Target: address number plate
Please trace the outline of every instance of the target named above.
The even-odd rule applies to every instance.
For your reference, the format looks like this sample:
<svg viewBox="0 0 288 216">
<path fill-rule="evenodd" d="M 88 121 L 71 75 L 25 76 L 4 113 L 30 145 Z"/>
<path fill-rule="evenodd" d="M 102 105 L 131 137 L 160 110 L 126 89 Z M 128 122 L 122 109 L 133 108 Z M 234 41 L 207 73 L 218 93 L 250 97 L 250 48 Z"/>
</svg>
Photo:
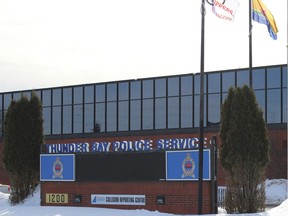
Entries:
<svg viewBox="0 0 288 216">
<path fill-rule="evenodd" d="M 46 196 L 46 203 L 68 203 L 68 194 L 59 194 L 47 193 Z"/>
</svg>

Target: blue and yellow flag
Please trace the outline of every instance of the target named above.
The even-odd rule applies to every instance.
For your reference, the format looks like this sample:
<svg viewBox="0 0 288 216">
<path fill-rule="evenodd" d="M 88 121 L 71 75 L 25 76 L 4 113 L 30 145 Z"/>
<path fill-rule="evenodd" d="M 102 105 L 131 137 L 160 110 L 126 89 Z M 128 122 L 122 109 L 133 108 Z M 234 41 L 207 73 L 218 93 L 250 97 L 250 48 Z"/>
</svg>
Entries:
<svg viewBox="0 0 288 216">
<path fill-rule="evenodd" d="M 276 23 L 272 14 L 271 13 L 263 3 L 261 0 L 253 0 L 252 3 L 252 19 L 257 22 L 263 24 L 267 25 L 270 36 L 275 40 L 277 39 L 277 34 L 276 34 L 278 31 Z"/>
</svg>

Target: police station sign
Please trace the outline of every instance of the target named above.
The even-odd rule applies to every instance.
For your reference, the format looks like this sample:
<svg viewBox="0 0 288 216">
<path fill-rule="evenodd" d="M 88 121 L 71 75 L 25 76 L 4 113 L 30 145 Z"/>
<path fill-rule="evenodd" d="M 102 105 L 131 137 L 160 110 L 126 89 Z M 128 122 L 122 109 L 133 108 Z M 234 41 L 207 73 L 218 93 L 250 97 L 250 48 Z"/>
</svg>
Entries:
<svg viewBox="0 0 288 216">
<path fill-rule="evenodd" d="M 58 154 L 81 153 L 85 153 L 89 152 L 93 153 L 104 152 L 133 152 L 165 150 L 165 151 L 174 150 L 186 150 L 197 149 L 199 144 L 199 139 L 194 137 L 192 138 L 173 138 L 169 139 L 165 138 L 156 140 L 148 140 L 150 139 L 142 140 L 128 140 L 108 142 L 106 141 L 84 142 L 70 143 L 46 144 L 46 153 L 51 154 Z M 204 148 L 206 148 L 207 138 L 204 138 Z"/>
</svg>

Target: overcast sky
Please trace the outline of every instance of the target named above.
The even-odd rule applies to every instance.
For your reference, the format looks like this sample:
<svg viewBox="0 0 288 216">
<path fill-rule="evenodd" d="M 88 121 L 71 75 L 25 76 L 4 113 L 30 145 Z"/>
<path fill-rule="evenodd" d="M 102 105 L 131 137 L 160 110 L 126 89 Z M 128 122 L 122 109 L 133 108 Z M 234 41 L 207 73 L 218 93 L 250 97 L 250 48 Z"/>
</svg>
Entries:
<svg viewBox="0 0 288 216">
<path fill-rule="evenodd" d="M 0 0 L 0 92 L 100 82 L 190 73 L 198 73 L 200 69 L 200 52 L 201 22 L 200 6 L 203 0 L 39 0 Z M 249 47 L 249 27 L 248 0 L 241 0 L 234 22 L 225 21 L 218 18 L 213 14 L 210 6 L 206 2 L 205 31 L 205 71 L 223 70 L 249 67 L 248 51 Z M 278 27 L 278 40 L 273 40 L 270 36 L 265 25 L 253 22 L 253 66 L 262 66 L 278 64 L 287 64 L 287 0 L 262 0 L 274 16 Z"/>
</svg>

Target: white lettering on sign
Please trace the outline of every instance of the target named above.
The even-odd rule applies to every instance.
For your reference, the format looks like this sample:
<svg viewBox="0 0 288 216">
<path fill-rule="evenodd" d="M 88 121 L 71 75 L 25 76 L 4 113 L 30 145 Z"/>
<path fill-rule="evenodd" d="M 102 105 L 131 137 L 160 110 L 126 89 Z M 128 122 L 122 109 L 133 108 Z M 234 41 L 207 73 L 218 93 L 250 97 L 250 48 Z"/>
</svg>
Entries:
<svg viewBox="0 0 288 216">
<path fill-rule="evenodd" d="M 153 151 L 153 150 L 157 151 L 179 150 L 185 150 L 194 149 L 198 148 L 199 144 L 199 139 L 194 137 L 192 138 L 168 138 L 170 139 L 165 138 L 156 140 L 155 141 L 151 140 L 135 140 L 131 141 L 123 140 L 125 141 L 103 142 L 93 142 L 90 144 L 86 142 L 73 143 L 53 144 L 46 144 L 46 153 L 53 154 L 60 154 L 79 153 L 83 153 L 90 152 L 94 153 L 103 152 L 130 152 L 149 151 Z M 204 138 L 204 148 L 208 147 L 207 146 L 207 138 Z"/>
</svg>

